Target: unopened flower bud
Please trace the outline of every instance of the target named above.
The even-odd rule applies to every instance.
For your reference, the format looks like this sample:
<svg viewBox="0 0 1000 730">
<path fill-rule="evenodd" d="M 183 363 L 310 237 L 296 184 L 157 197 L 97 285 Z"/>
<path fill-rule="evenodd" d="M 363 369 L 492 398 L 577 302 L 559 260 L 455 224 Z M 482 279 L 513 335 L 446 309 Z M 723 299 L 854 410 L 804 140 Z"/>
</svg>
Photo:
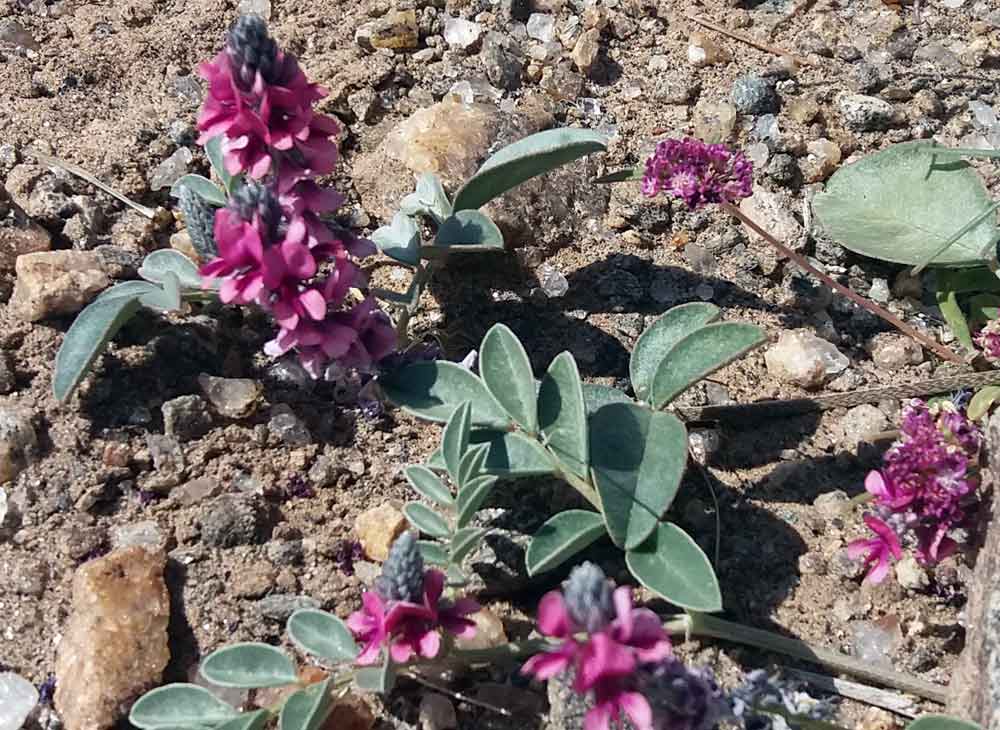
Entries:
<svg viewBox="0 0 1000 730">
<path fill-rule="evenodd" d="M 257 15 L 250 14 L 240 16 L 227 34 L 226 51 L 230 61 L 234 79 L 245 91 L 253 87 L 256 75 L 258 71 L 266 82 L 273 82 L 277 71 L 277 44 L 268 34 L 266 22 Z"/>
<path fill-rule="evenodd" d="M 412 603 L 420 603 L 422 599 L 424 578 L 424 562 L 414 534 L 410 532 L 404 532 L 393 544 L 383 565 L 381 574 L 376 580 L 374 586 L 376 592 L 386 601 L 400 601 Z"/>
<path fill-rule="evenodd" d="M 251 223 L 258 215 L 262 232 L 266 234 L 269 240 L 264 243 L 275 242 L 277 238 L 278 228 L 281 221 L 282 211 L 278 198 L 269 186 L 251 181 L 247 181 L 231 194 L 229 207 L 233 210 L 244 220 Z"/>
<path fill-rule="evenodd" d="M 601 569 L 592 563 L 586 562 L 573 570 L 564 586 L 563 594 L 567 610 L 574 622 L 589 633 L 594 633 L 606 627 L 615 616 L 612 586 Z"/>
<path fill-rule="evenodd" d="M 188 187 L 182 185 L 179 196 L 179 206 L 184 216 L 187 231 L 196 252 L 202 260 L 208 260 L 216 256 L 218 252 L 213 230 L 215 213 L 216 209 Z"/>
<path fill-rule="evenodd" d="M 689 668 L 676 658 L 672 657 L 657 664 L 641 667 L 636 675 L 637 689 L 647 698 L 653 713 L 654 727 L 664 730 L 710 730 L 732 714 L 730 702 L 707 668 Z"/>
</svg>

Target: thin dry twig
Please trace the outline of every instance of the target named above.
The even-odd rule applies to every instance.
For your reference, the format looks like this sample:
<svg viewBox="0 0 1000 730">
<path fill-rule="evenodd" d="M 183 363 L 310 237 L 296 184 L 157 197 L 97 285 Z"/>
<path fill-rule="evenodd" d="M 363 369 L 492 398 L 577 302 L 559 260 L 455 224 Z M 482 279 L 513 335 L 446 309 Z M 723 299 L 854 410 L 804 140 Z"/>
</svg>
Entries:
<svg viewBox="0 0 1000 730">
<path fill-rule="evenodd" d="M 790 58 L 801 65 L 815 65 L 809 60 L 780 48 L 757 40 L 751 37 L 730 30 L 718 24 L 691 14 L 686 14 L 684 17 L 691 21 L 729 37 L 752 46 L 760 50 L 773 54 Z"/>
<path fill-rule="evenodd" d="M 144 216 L 152 220 L 156 217 L 157 211 L 134 201 L 105 184 L 93 175 L 77 165 L 53 156 L 32 150 L 28 153 L 42 164 L 47 166 L 61 168 L 79 177 L 132 208 Z"/>
<path fill-rule="evenodd" d="M 812 672 L 786 667 L 781 667 L 782 674 L 797 677 L 823 691 L 887 710 L 907 718 L 915 718 L 920 712 L 919 704 L 910 696 L 900 693 Z"/>
<path fill-rule="evenodd" d="M 803 256 L 787 247 L 746 215 L 737 207 L 729 203 L 725 203 L 721 206 L 728 212 L 739 219 L 748 227 L 759 235 L 780 253 L 832 289 L 861 307 L 884 320 L 945 360 L 959 364 L 964 364 L 964 360 L 958 355 L 931 338 L 915 329 L 887 310 L 836 281 L 831 277 L 814 266 Z"/>
<path fill-rule="evenodd" d="M 468 696 L 432 682 L 416 672 L 407 672 L 406 675 L 418 683 L 442 694 L 448 695 L 454 700 L 477 706 L 496 713 L 506 717 L 513 717 L 513 713 L 506 709 L 478 700 L 472 698 Z"/>
</svg>

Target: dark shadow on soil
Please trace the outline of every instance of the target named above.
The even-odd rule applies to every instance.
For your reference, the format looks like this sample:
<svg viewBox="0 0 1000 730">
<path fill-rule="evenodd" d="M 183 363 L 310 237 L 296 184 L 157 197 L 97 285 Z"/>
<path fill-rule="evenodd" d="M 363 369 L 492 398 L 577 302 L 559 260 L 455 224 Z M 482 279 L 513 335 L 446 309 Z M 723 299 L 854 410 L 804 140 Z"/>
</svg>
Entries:
<svg viewBox="0 0 1000 730">
<path fill-rule="evenodd" d="M 186 616 L 184 593 L 188 570 L 186 566 L 174 559 L 168 559 L 165 571 L 165 579 L 170 597 L 170 616 L 168 626 L 168 639 L 170 650 L 170 660 L 164 672 L 163 683 L 189 681 L 187 672 L 189 668 L 197 665 L 201 655 L 201 649 Z"/>
</svg>

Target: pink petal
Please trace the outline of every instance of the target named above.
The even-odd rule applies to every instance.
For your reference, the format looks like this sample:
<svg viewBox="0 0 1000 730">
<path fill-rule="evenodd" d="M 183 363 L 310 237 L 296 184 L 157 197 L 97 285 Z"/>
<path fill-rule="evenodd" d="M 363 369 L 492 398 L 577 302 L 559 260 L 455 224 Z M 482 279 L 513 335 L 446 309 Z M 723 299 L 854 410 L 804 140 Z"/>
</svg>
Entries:
<svg viewBox="0 0 1000 730">
<path fill-rule="evenodd" d="M 616 623 L 622 632 L 622 636 L 623 640 L 628 641 L 633 631 L 633 626 L 632 597 L 630 588 L 625 586 L 621 586 L 614 591 L 613 598 L 617 618 Z"/>
<path fill-rule="evenodd" d="M 622 692 L 617 699 L 618 703 L 638 730 L 652 730 L 653 725 L 652 718 L 652 711 L 648 702 L 640 693 L 634 692 Z"/>
<path fill-rule="evenodd" d="M 885 482 L 880 472 L 876 470 L 872 470 L 867 476 L 864 483 L 866 491 L 878 498 L 885 496 L 887 491 Z"/>
<path fill-rule="evenodd" d="M 321 292 L 315 289 L 308 289 L 299 296 L 299 300 L 305 310 L 312 319 L 319 321 L 325 317 L 327 309 L 327 303 Z"/>
<path fill-rule="evenodd" d="M 634 671 L 636 664 L 635 658 L 628 648 L 617 642 L 604 631 L 592 635 L 581 651 L 578 669 L 574 687 L 579 691 L 592 689 L 599 679 L 625 676 Z"/>
<path fill-rule="evenodd" d="M 538 606 L 538 625 L 540 630 L 544 635 L 557 638 L 569 637 L 571 633 L 571 620 L 568 614 L 561 591 L 551 591 L 543 596 Z"/>
<path fill-rule="evenodd" d="M 432 659 L 436 657 L 440 649 L 441 639 L 440 634 L 436 631 L 426 631 L 418 640 L 419 655 L 425 658 Z"/>
<path fill-rule="evenodd" d="M 398 663 L 404 663 L 408 661 L 414 653 L 412 646 L 408 641 L 399 640 L 390 645 L 390 654 L 393 660 Z"/>
<path fill-rule="evenodd" d="M 531 675 L 542 681 L 547 680 L 565 671 L 570 665 L 572 656 L 560 649 L 559 651 L 545 653 L 532 656 L 522 667 L 522 674 Z"/>
<path fill-rule="evenodd" d="M 308 279 L 315 275 L 317 267 L 316 262 L 308 248 L 302 244 L 287 240 L 281 243 L 281 251 L 287 270 L 296 277 L 302 279 Z"/>
<path fill-rule="evenodd" d="M 584 730 L 609 730 L 610 724 L 613 714 L 613 706 L 608 703 L 602 703 L 587 711 L 584 722 Z"/>
<path fill-rule="evenodd" d="M 852 560 L 856 560 L 870 552 L 873 546 L 871 540 L 863 539 L 853 540 L 847 547 L 846 552 L 847 556 Z"/>
<path fill-rule="evenodd" d="M 876 584 L 881 583 L 887 575 L 889 570 L 889 562 L 887 557 L 884 553 L 880 553 L 874 561 L 874 566 L 868 574 L 866 579 L 871 583 Z"/>
<path fill-rule="evenodd" d="M 431 569 L 426 571 L 423 585 L 425 604 L 429 607 L 435 610 L 442 594 L 445 581 L 445 576 L 443 572 Z"/>
</svg>

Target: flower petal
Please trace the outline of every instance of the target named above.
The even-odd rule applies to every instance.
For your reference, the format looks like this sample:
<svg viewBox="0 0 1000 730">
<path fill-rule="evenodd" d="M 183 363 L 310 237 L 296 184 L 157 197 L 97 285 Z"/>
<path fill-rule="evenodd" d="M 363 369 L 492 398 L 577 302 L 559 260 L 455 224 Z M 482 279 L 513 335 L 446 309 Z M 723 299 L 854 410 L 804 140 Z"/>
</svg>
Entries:
<svg viewBox="0 0 1000 730">
<path fill-rule="evenodd" d="M 562 638 L 570 636 L 572 623 L 565 605 L 565 601 L 560 591 L 551 591 L 543 596 L 538 606 L 538 623 L 539 629 L 544 635 L 557 638 Z"/>
</svg>

